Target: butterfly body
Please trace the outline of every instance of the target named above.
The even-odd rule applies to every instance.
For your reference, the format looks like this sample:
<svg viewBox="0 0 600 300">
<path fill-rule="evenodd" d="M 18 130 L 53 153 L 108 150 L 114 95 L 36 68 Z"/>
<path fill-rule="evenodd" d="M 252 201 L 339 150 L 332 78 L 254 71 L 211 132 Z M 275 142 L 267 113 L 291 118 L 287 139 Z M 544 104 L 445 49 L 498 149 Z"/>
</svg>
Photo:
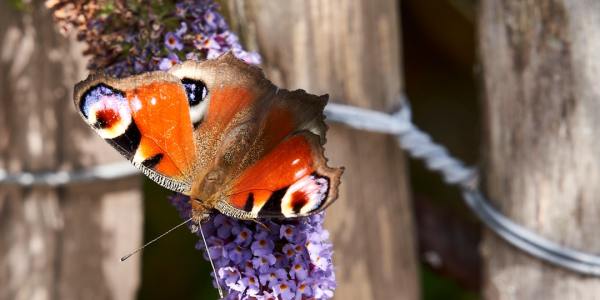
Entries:
<svg viewBox="0 0 600 300">
<path fill-rule="evenodd" d="M 122 79 L 116 79 L 104 76 L 92 76 L 75 87 L 75 104 L 84 120 L 102 137 L 154 181 L 167 188 L 190 196 L 194 220 L 199 221 L 212 208 L 230 216 L 243 219 L 300 217 L 321 211 L 336 199 L 339 181 L 343 168 L 328 168 L 323 152 L 326 127 L 323 121 L 323 110 L 328 97 L 311 95 L 301 91 L 289 91 L 278 88 L 266 79 L 259 68 L 247 65 L 229 53 L 215 60 L 183 63 L 166 72 L 153 72 Z"/>
</svg>

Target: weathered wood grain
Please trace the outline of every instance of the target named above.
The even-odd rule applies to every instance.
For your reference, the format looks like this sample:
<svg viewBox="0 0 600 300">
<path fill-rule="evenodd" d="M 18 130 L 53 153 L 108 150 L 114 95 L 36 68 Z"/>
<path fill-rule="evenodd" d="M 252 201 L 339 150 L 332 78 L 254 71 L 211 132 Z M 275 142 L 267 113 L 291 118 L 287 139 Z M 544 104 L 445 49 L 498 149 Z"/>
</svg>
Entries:
<svg viewBox="0 0 600 300">
<path fill-rule="evenodd" d="M 135 297 L 139 279 L 139 255 L 126 263 L 118 261 L 121 255 L 142 243 L 142 212 L 139 180 L 135 178 L 119 182 L 85 184 L 54 189 L 48 188 L 25 188 L 0 186 L 0 299 L 131 299 Z M 85 77 L 85 58 L 81 57 L 82 47 L 72 39 L 66 39 L 56 31 L 49 13 L 41 1 L 34 1 L 23 11 L 15 10 L 10 1 L 0 1 L 0 167 L 12 172 L 27 171 L 47 171 L 61 169 L 76 169 L 119 159 L 115 153 L 88 129 L 76 114 L 71 100 L 73 83 Z"/>
<path fill-rule="evenodd" d="M 264 60 L 263 66 L 268 76 L 280 86 L 293 89 L 301 88 L 317 94 L 329 94 L 332 101 L 355 105 L 390 112 L 401 103 L 398 96 L 402 89 L 399 31 L 398 2 L 385 0 L 337 1 L 311 1 L 297 0 L 275 1 L 241 1 L 229 0 L 228 6 L 233 15 L 232 22 L 237 22 L 236 31 L 241 32 L 246 44 L 261 54 Z M 335 299 L 418 299 L 419 291 L 413 220 L 404 157 L 393 140 L 386 136 L 355 131 L 336 125 L 329 130 L 326 152 L 333 165 L 347 167 L 342 180 L 340 199 L 327 211 L 327 224 L 335 249 L 334 259 L 338 284 Z"/>
<path fill-rule="evenodd" d="M 485 96 L 484 111 L 486 155 L 485 180 L 490 198 L 495 199 L 494 204 L 513 220 L 561 244 L 598 254 L 600 250 L 598 231 L 600 208 L 600 83 L 600 2 L 592 0 L 580 1 L 552 0 L 485 0 L 481 5 L 479 24 L 480 51 L 482 60 Z M 485 296 L 489 299 L 597 299 L 600 294 L 600 279 L 581 276 L 543 263 L 516 250 L 488 232 L 483 247 L 485 274 Z"/>
</svg>

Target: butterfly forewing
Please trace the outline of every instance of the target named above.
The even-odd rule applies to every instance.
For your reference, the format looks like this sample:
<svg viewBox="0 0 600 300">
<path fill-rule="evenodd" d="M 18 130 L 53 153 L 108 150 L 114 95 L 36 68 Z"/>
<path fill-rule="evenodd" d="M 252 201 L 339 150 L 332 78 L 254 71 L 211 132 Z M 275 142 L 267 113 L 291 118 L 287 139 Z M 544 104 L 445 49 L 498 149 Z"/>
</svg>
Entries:
<svg viewBox="0 0 600 300">
<path fill-rule="evenodd" d="M 162 72 L 142 75 L 119 80 L 103 76 L 90 78 L 76 86 L 75 97 L 76 106 L 84 120 L 104 139 L 153 180 L 170 189 L 180 192 L 190 192 L 189 175 L 196 159 L 189 106 L 186 92 L 179 79 Z"/>
</svg>

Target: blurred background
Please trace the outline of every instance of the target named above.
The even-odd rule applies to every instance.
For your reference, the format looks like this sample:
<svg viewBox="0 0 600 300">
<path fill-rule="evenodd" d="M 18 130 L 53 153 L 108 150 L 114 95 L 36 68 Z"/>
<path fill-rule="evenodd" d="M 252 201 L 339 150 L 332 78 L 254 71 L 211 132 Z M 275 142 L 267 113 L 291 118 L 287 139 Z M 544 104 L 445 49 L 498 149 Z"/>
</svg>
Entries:
<svg viewBox="0 0 600 300">
<path fill-rule="evenodd" d="M 588 44 L 568 30 L 573 16 L 589 16 L 585 9 L 556 0 L 528 5 L 506 0 L 371 1 L 307 4 L 292 0 L 281 3 L 230 1 L 218 1 L 221 11 L 246 48 L 262 54 L 266 74 L 280 86 L 330 94 L 334 100 L 389 112 L 400 104 L 392 96 L 403 90 L 410 101 L 414 123 L 463 161 L 484 171 L 484 187 L 494 196 L 507 194 L 507 202 L 496 198 L 496 205 L 521 223 L 567 245 L 582 248 L 584 237 L 570 237 L 569 231 L 589 227 L 598 210 L 591 196 L 562 214 L 544 215 L 561 202 L 550 197 L 539 200 L 533 209 L 521 202 L 524 195 L 552 195 L 541 191 L 527 193 L 498 167 L 507 157 L 518 158 L 528 149 L 559 149 L 561 145 L 582 145 L 583 154 L 569 150 L 550 153 L 568 162 L 595 150 L 595 143 L 586 144 L 591 135 L 579 137 L 580 128 L 569 120 L 583 118 L 576 107 L 596 108 L 593 95 L 571 91 L 573 85 L 586 83 L 578 68 L 586 64 L 587 55 L 580 62 L 566 63 Z M 459 190 L 444 183 L 439 175 L 426 169 L 422 162 L 403 158 L 388 137 L 353 132 L 333 124 L 327 150 L 335 165 L 349 165 L 342 197 L 333 207 L 328 225 L 336 251 L 340 299 L 359 299 L 348 295 L 361 295 L 361 299 L 534 299 L 541 295 L 557 299 L 592 299 L 599 282 L 547 266 L 508 247 L 493 253 L 495 241 L 463 203 Z M 18 285 L 32 270 L 56 268 L 37 279 L 43 282 L 55 274 L 68 278 L 77 277 L 77 269 L 67 260 L 98 251 L 108 257 L 121 255 L 178 224 L 181 218 L 167 199 L 171 193 L 144 177 L 117 184 L 92 188 L 79 186 L 37 190 L 28 188 L 0 187 L 0 287 Z M 50 105 L 59 105 L 73 115 L 71 104 L 60 102 L 70 93 L 71 85 L 85 74 L 85 60 L 76 56 L 85 49 L 71 37 L 63 39 L 40 1 L 10 0 L 0 5 L 1 27 L 0 104 L 0 167 L 9 171 L 71 169 L 117 160 L 116 155 L 97 157 L 85 152 L 102 142 L 77 128 L 75 117 L 68 115 L 63 123 L 54 120 L 63 114 L 51 112 Z M 111 280 L 132 282 L 123 286 L 108 279 L 102 284 L 125 291 L 97 297 L 78 292 L 79 299 L 212 299 L 218 297 L 210 281 L 210 267 L 195 246 L 199 238 L 185 230 L 177 230 L 142 252 L 125 267 L 104 261 L 87 267 L 119 273 Z M 385 238 L 382 229 L 369 224 L 378 216 L 364 216 L 365 229 L 350 229 L 349 239 L 340 229 L 362 212 L 371 210 L 369 205 L 389 208 L 394 213 L 381 219 L 393 225 L 393 241 L 388 252 L 368 245 Z M 68 224 L 86 224 L 86 212 L 119 210 L 113 220 L 126 220 L 114 231 L 132 226 L 118 237 L 104 237 L 83 249 L 77 249 L 86 236 L 101 235 L 107 230 L 105 225 L 69 229 Z M 11 262 L 22 258 L 19 251 L 47 251 L 66 254 L 59 262 L 32 257 L 29 267 L 16 271 Z M 530 177 L 543 188 L 568 179 L 543 175 L 552 174 L 540 160 Z M 0 292 L 1 299 L 54 299 L 65 286 L 50 294 Z M 338 54 L 358 63 L 351 71 L 321 64 Z M 379 251 L 392 258 L 395 273 L 381 275 L 382 269 L 376 264 Z M 366 138 L 385 149 L 384 154 L 368 148 L 354 152 L 347 150 Z M 58 82 L 33 82 L 19 73 L 39 74 L 39 65 L 46 79 L 59 72 Z M 385 186 L 367 182 L 355 198 L 353 188 L 381 171 Z M 28 122 L 24 128 L 15 128 L 19 117 L 30 114 L 51 125 Z M 527 144 L 519 128 L 541 132 L 533 147 Z M 559 130 L 552 131 L 555 124 L 574 135 L 564 142 L 551 143 Z M 499 92 L 507 81 L 507 90 L 516 89 L 515 103 L 504 102 Z M 572 285 L 559 291 L 544 291 L 544 285 L 564 280 Z M 574 184 L 584 200 L 595 193 L 578 180 Z M 43 243 L 45 250 L 36 250 L 36 235 L 50 235 L 57 238 Z M 365 256 L 366 270 L 349 268 L 346 263 Z M 368 80 L 377 81 L 377 77 L 398 79 L 393 87 L 383 87 Z M 497 137 L 507 137 L 511 144 L 497 157 Z M 589 159 L 587 167 L 591 175 L 587 180 L 596 179 L 598 160 Z M 485 272 L 510 269 L 513 274 L 501 280 Z M 355 161 L 382 155 L 382 163 L 361 165 Z M 377 57 L 392 57 L 391 72 L 380 65 Z M 12 204 L 22 198 L 38 208 L 28 215 L 27 205 Z M 542 150 L 525 157 L 531 162 L 548 154 Z M 31 139 L 41 144 L 39 152 L 22 150 L 31 146 Z M 22 54 L 11 45 L 33 48 L 32 53 Z M 36 105 L 38 98 L 49 98 L 48 107 Z M 69 145 L 77 138 L 86 142 L 86 146 Z M 517 282 L 522 270 L 529 283 Z M 387 99 L 380 102 L 365 102 L 368 97 Z M 305 54 L 293 47 L 298 43 L 307 49 Z M 102 223 L 106 215 L 89 215 Z M 563 232 L 552 224 L 569 224 Z M 563 114 L 552 114 L 554 107 L 562 107 Z M 22 106 L 13 98 L 26 95 Z M 364 79 L 365 83 L 356 89 L 356 78 Z M 25 235 L 17 228 L 29 223 Z M 595 24 L 590 16 L 581 26 Z M 309 23 L 304 31 L 293 25 Z M 366 73 L 364 78 L 353 73 L 354 69 Z M 512 118 L 503 105 L 514 108 Z M 507 67 L 495 69 L 494 61 Z M 367 207 L 356 204 L 368 199 Z M 548 139 L 541 128 L 549 128 Z M 546 97 L 548 86 L 554 96 Z M 21 61 L 23 54 L 34 58 Z M 590 247 L 599 250 L 594 239 Z M 386 203 L 380 196 L 391 195 Z M 374 37 L 353 36 L 367 33 Z M 51 221 L 36 222 L 41 217 Z M 497 127 L 508 128 L 508 134 Z M 35 199 L 50 196 L 42 202 Z M 498 110 L 500 117 L 491 116 Z M 42 45 L 39 49 L 28 44 Z"/>
</svg>

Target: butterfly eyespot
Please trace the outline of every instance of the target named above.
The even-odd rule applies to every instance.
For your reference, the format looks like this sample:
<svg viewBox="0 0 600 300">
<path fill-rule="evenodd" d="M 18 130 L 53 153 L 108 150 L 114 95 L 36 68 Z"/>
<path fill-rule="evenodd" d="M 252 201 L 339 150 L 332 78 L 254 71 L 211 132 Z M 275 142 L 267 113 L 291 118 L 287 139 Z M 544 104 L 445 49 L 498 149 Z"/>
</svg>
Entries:
<svg viewBox="0 0 600 300">
<path fill-rule="evenodd" d="M 281 210 L 285 217 L 291 217 L 300 214 L 305 214 L 319 209 L 324 203 L 327 197 L 329 190 L 329 178 L 313 173 L 303 177 L 288 188 L 281 202 Z"/>
<path fill-rule="evenodd" d="M 205 114 L 208 107 L 208 94 L 209 92 L 206 86 L 202 81 L 188 78 L 184 78 L 181 80 L 185 89 L 190 109 L 190 117 L 194 126 L 201 122 Z"/>
<path fill-rule="evenodd" d="M 205 99 L 208 94 L 208 90 L 205 84 L 201 81 L 188 78 L 182 79 L 182 84 L 184 85 L 190 106 L 194 106 L 198 104 Z"/>
<path fill-rule="evenodd" d="M 99 84 L 92 87 L 83 94 L 79 109 L 87 123 L 95 129 L 102 138 L 107 139 L 114 139 L 124 134 L 132 122 L 131 110 L 128 104 L 127 100 L 122 92 L 104 84 Z"/>
</svg>

